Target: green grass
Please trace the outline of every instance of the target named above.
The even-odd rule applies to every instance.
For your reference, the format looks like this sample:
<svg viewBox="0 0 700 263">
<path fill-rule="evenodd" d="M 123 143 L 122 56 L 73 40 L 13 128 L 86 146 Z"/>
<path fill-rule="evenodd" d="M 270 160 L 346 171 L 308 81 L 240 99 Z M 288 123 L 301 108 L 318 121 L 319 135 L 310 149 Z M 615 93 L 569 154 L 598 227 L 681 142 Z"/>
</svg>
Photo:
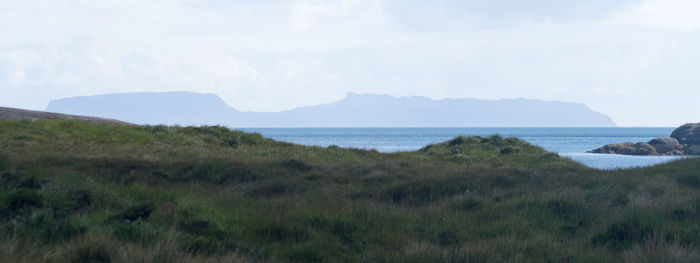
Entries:
<svg viewBox="0 0 700 263">
<path fill-rule="evenodd" d="M 213 261 L 250 262 L 358 262 L 655 262 L 696 262 L 700 261 L 700 158 L 689 158 L 649 168 L 607 171 L 595 170 L 513 138 L 489 137 L 460 137 L 415 151 L 389 154 L 355 149 L 308 147 L 278 142 L 253 134 L 212 127 L 121 126 L 70 121 L 0 121 L 0 261 L 107 262 L 209 262 Z M 175 205 L 173 210 L 163 208 L 169 202 Z"/>
</svg>

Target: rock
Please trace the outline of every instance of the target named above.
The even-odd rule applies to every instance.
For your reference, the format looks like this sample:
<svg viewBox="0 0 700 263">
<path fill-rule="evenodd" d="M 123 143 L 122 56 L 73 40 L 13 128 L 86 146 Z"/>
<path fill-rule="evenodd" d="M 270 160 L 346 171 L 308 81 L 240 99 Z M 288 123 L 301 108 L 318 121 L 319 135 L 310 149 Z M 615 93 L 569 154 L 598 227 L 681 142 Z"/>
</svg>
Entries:
<svg viewBox="0 0 700 263">
<path fill-rule="evenodd" d="M 669 155 L 700 155 L 700 123 L 688 123 L 674 130 L 670 137 L 662 137 L 654 139 L 646 143 L 633 143 L 629 142 L 606 145 L 602 147 L 588 152 L 589 153 L 617 154 L 630 155 L 646 155 L 650 156 Z"/>
<path fill-rule="evenodd" d="M 670 136 L 678 140 L 680 144 L 687 145 L 700 145 L 700 123 L 690 123 L 683 125 L 675 130 Z"/>
<path fill-rule="evenodd" d="M 690 145 L 685 148 L 685 150 L 684 154 L 687 155 L 700 155 L 700 145 Z"/>
<path fill-rule="evenodd" d="M 659 155 L 683 155 L 684 151 L 683 147 L 676 138 L 669 137 L 662 137 L 651 140 L 647 143 L 654 147 L 656 151 Z"/>
<path fill-rule="evenodd" d="M 653 146 L 647 143 L 638 143 L 626 142 L 624 143 L 610 144 L 594 150 L 587 152 L 592 153 L 619 154 L 628 155 L 638 155 L 647 156 L 660 155 Z"/>
</svg>

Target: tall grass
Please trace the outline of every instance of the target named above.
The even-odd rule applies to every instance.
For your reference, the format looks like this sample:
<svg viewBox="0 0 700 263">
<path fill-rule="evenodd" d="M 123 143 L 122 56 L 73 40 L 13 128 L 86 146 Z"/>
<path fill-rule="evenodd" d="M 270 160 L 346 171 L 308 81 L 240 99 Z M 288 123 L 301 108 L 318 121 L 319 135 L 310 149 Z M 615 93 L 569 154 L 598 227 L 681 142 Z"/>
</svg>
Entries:
<svg viewBox="0 0 700 263">
<path fill-rule="evenodd" d="M 413 152 L 387 154 L 355 149 L 308 147 L 278 142 L 260 136 L 216 127 L 125 126 L 65 121 L 0 121 L 0 261 L 189 262 L 307 262 L 311 261 L 352 262 L 504 262 L 653 262 L 660 259 L 682 262 L 698 262 L 700 235 L 700 160 L 691 158 L 649 168 L 608 171 L 594 170 L 514 138 L 490 137 L 460 137 Z"/>
</svg>

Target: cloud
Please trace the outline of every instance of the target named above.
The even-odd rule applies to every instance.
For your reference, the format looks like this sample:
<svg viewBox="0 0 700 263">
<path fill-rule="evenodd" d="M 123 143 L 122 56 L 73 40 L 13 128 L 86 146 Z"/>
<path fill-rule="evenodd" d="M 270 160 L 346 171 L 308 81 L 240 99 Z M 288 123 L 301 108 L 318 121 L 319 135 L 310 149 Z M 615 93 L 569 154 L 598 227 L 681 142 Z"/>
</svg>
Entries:
<svg viewBox="0 0 700 263">
<path fill-rule="evenodd" d="M 517 27 L 524 23 L 542 23 L 561 24 L 607 18 L 611 14 L 631 4 L 641 2 L 638 0 L 619 0 L 615 1 L 601 0 L 580 1 L 576 0 L 560 0 L 556 1 L 546 0 L 517 1 L 509 0 L 438 0 L 432 1 L 427 5 L 425 1 L 415 0 L 389 0 L 385 2 L 388 14 L 407 30 L 426 31 L 459 31 L 467 29 L 499 29 Z"/>
<path fill-rule="evenodd" d="M 700 28 L 700 15 L 699 17 L 696 10 L 700 10 L 700 2 L 692 0 L 651 0 L 635 5 L 634 5 L 619 13 L 615 17 L 615 22 L 625 25 L 648 26 L 656 27 L 665 29 L 685 31 L 692 31 Z"/>
<path fill-rule="evenodd" d="M 113 92 L 182 90 L 217 93 L 232 106 L 242 110 L 273 111 L 338 100 L 348 91 L 388 94 L 400 96 L 421 95 L 435 98 L 454 97 L 473 97 L 490 99 L 522 97 L 583 102 L 596 110 L 612 115 L 621 125 L 674 125 L 697 116 L 698 111 L 678 109 L 678 104 L 700 96 L 694 84 L 700 82 L 694 71 L 700 59 L 700 37 L 695 34 L 698 22 L 692 11 L 697 9 L 695 2 L 678 0 L 573 1 L 457 0 L 416 1 L 412 0 L 291 0 L 239 1 L 217 0 L 140 1 L 132 0 L 77 1 L 4 0 L 0 17 L 0 94 L 0 105 L 43 109 L 50 99 Z M 637 109 L 646 105 L 657 105 L 663 101 L 653 119 L 642 120 Z M 654 99 L 660 90 L 669 95 L 664 100 Z"/>
<path fill-rule="evenodd" d="M 299 1 L 294 3 L 292 9 L 292 16 L 290 26 L 290 30 L 305 32 L 313 31 L 318 32 L 341 31 L 339 32 L 358 31 L 364 32 L 369 31 L 380 31 L 384 29 L 388 26 L 388 22 L 381 1 L 371 0 L 339 0 L 337 1 Z"/>
<path fill-rule="evenodd" d="M 628 91 L 624 89 L 614 89 L 604 86 L 598 86 L 591 89 L 586 89 L 580 90 L 580 92 L 585 93 L 589 93 L 603 95 L 619 95 L 628 93 Z"/>
</svg>

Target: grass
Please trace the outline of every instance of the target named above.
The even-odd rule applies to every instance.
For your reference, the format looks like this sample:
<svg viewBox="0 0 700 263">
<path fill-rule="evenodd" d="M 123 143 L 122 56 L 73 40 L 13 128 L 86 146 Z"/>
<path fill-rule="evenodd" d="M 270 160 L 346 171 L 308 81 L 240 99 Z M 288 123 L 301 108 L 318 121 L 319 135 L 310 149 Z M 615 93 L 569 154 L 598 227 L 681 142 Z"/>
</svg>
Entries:
<svg viewBox="0 0 700 263">
<path fill-rule="evenodd" d="M 505 262 L 698 262 L 700 258 L 700 158 L 688 158 L 653 167 L 610 171 L 594 170 L 514 138 L 488 137 L 460 137 L 415 151 L 388 154 L 356 149 L 309 147 L 273 141 L 262 136 L 215 127 L 123 126 L 72 121 L 0 121 L 0 262 L 50 261 L 57 262 L 316 262 Z"/>
</svg>

